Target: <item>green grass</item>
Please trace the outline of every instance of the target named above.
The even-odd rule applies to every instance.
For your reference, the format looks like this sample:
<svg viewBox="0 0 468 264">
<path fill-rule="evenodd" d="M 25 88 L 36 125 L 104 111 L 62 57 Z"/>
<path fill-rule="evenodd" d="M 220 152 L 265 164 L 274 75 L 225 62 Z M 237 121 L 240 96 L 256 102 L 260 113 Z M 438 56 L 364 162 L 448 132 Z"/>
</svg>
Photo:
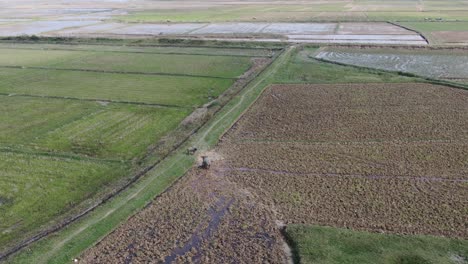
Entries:
<svg viewBox="0 0 468 264">
<path fill-rule="evenodd" d="M 372 264 L 376 263 L 387 264 L 442 264 L 465 263 L 468 261 L 468 241 L 429 236 L 408 236 L 381 234 L 327 227 L 298 225 L 290 225 L 286 227 L 286 232 L 296 256 L 296 261 L 301 263 L 330 264 L 338 263 L 342 264 L 349 263 Z"/>
<path fill-rule="evenodd" d="M 388 82 L 405 82 L 414 81 L 411 78 L 400 76 L 396 74 L 383 72 L 379 71 L 359 69 L 353 67 L 343 66 L 318 61 L 309 57 L 317 50 L 313 48 L 305 48 L 304 50 L 296 52 L 293 58 L 287 63 L 286 63 L 275 77 L 275 82 L 280 83 L 365 83 Z"/>
<path fill-rule="evenodd" d="M 423 21 L 427 19 L 442 19 L 447 21 L 468 20 L 468 3 L 460 1 L 449 0 L 447 1 L 392 1 L 391 3 L 383 1 L 336 1 L 332 3 L 324 1 L 317 3 L 310 0 L 308 4 L 298 3 L 286 5 L 282 4 L 264 5 L 260 4 L 226 5 L 221 7 L 213 5 L 209 5 L 193 9 L 188 9 L 179 8 L 175 9 L 153 10 L 135 11 L 123 16 L 116 16 L 115 19 L 130 22 L 214 22 L 237 21 L 283 21 L 287 22 L 328 21 Z"/>
<path fill-rule="evenodd" d="M 46 99 L 18 97 L 14 97 L 0 96 L 0 145 L 12 145 L 21 146 L 29 144 L 38 138 L 42 137 L 51 131 L 66 124 L 82 118 L 97 111 L 103 107 L 94 102 L 84 102 L 68 100 Z"/>
<path fill-rule="evenodd" d="M 112 105 L 93 113 L 73 122 L 68 123 L 54 130 L 34 141 L 38 148 L 52 151 L 69 152 L 97 157 L 108 158 L 131 159 L 139 158 L 146 153 L 148 146 L 154 145 L 165 135 L 170 131 L 176 128 L 183 118 L 189 114 L 190 110 L 185 109 L 163 108 L 159 108 L 147 106 L 120 106 Z"/>
<path fill-rule="evenodd" d="M 133 12 L 125 16 L 116 17 L 116 19 L 127 22 L 165 22 L 169 21 L 174 22 L 213 22 L 236 21 L 292 21 L 303 20 L 307 17 L 311 17 L 322 12 L 335 12 L 346 11 L 345 2 L 339 3 L 316 4 L 312 3 L 308 5 L 283 5 L 279 4 L 275 5 L 233 5 L 220 7 L 211 7 L 199 9 L 183 10 L 185 9 L 167 10 L 148 10 L 137 12 Z"/>
<path fill-rule="evenodd" d="M 400 24 L 402 24 L 402 25 L 418 31 L 420 32 L 427 33 L 437 31 L 468 31 L 468 22 L 405 22 Z"/>
<path fill-rule="evenodd" d="M 233 84 L 234 80 L 227 79 L 171 76 L 128 74 L 51 70 L 20 69 L 3 69 L 0 73 L 0 93 L 44 96 L 67 97 L 83 99 L 106 100 L 173 105 L 187 107 L 194 107 L 199 106 L 215 98 Z"/>
<path fill-rule="evenodd" d="M 379 21 L 408 22 L 412 22 L 414 21 L 419 22 L 427 20 L 431 20 L 435 21 L 439 20 L 448 21 L 458 21 L 456 20 L 464 21 L 468 21 L 468 11 L 436 11 L 420 12 L 416 11 L 412 12 L 392 12 L 385 11 L 381 12 L 366 12 L 367 18 L 370 21 Z M 439 22 L 433 22 L 438 24 Z M 445 22 L 440 22 L 441 24 Z"/>
<path fill-rule="evenodd" d="M 65 69 L 84 69 L 104 71 L 136 72 L 153 73 L 181 74 L 233 78 L 237 77 L 246 71 L 251 65 L 249 57 L 220 56 L 206 56 L 194 55 L 135 53 L 84 51 L 44 50 L 20 49 L 0 49 L 0 66 L 32 66 L 49 67 Z"/>
<path fill-rule="evenodd" d="M 78 57 L 83 56 L 83 52 L 77 51 L 72 51 L 56 50 L 50 51 L 38 49 L 39 50 L 17 49 L 8 49 L 0 48 L 0 66 L 52 66 L 63 61 L 67 61 L 72 60 Z"/>
<path fill-rule="evenodd" d="M 101 187 L 109 182 L 115 181 L 124 175 L 128 169 L 126 163 L 114 163 L 98 161 L 80 160 L 30 154 L 22 154 L 6 152 L 0 152 L 0 249 L 14 239 L 23 236 L 47 223 L 54 218 L 66 212 L 80 202 L 98 192 Z"/>
<path fill-rule="evenodd" d="M 174 108 L 165 108 L 141 105 L 111 104 L 105 105 L 94 102 L 40 98 L 14 97 L 0 96 L 0 110 L 3 114 L 0 123 L 0 146 L 33 151 L 68 153 L 111 159 L 118 159 L 127 160 L 141 157 L 151 145 L 155 144 L 166 134 L 173 129 L 190 113 L 190 109 Z"/>
<path fill-rule="evenodd" d="M 128 53 L 108 53 L 88 52 L 87 55 L 74 60 L 64 61 L 53 66 L 59 68 L 69 68 L 88 69 L 110 71 L 136 72 L 180 74 L 235 78 L 243 74 L 251 65 L 249 57 L 218 56 L 178 55 L 170 54 L 150 54 Z"/>
</svg>

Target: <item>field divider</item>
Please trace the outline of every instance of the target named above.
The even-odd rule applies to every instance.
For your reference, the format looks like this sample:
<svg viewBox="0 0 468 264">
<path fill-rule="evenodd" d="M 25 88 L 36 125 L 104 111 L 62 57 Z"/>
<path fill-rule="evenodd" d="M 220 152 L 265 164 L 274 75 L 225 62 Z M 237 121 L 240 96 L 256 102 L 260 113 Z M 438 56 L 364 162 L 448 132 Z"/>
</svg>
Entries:
<svg viewBox="0 0 468 264">
<path fill-rule="evenodd" d="M 393 25 L 407 30 L 415 33 L 422 37 L 426 42 L 427 44 L 431 44 L 427 38 L 422 34 L 423 33 L 416 30 L 410 28 L 397 23 L 388 21 L 387 23 Z"/>
<path fill-rule="evenodd" d="M 287 175 L 304 175 L 316 177 L 322 177 L 347 178 L 345 177 L 354 178 L 358 178 L 374 180 L 384 179 L 401 180 L 430 181 L 428 182 L 454 182 L 467 183 L 468 179 L 464 179 L 462 175 L 450 175 L 458 178 L 441 177 L 429 176 L 407 175 L 390 175 L 372 174 L 368 175 L 362 174 L 356 174 L 334 173 L 324 173 L 302 172 L 297 172 L 282 170 L 274 170 L 258 168 L 237 167 L 235 168 L 221 168 L 220 170 L 224 172 L 234 171 L 241 172 L 250 172 L 265 173 Z"/>
<path fill-rule="evenodd" d="M 138 39 L 133 42 L 116 44 L 111 43 L 117 40 L 113 38 L 106 38 L 100 37 L 96 43 L 84 42 L 86 43 L 78 42 L 69 42 L 77 39 L 75 38 L 60 38 L 40 36 L 38 40 L 31 40 L 23 39 L 20 37 L 0 37 L 0 44 L 10 44 L 14 43 L 27 44 L 52 44 L 74 46 L 80 46 L 84 44 L 90 46 L 97 46 L 120 47 L 124 46 L 127 47 L 143 47 L 170 48 L 174 47 L 179 48 L 206 48 L 224 50 L 228 49 L 251 50 L 268 50 L 281 51 L 284 46 L 268 47 L 233 45 L 231 43 L 227 43 L 233 46 L 220 47 L 219 45 L 209 45 L 210 42 L 196 44 L 184 43 L 175 43 L 147 44 L 143 43 Z M 194 54 L 196 55 L 219 56 L 241 56 L 254 57 L 256 56 L 244 55 L 235 55 L 227 54 L 229 55 L 209 54 Z M 161 40 L 171 41 L 174 39 L 166 39 L 162 38 Z M 181 55 L 191 55 L 188 53 L 181 53 Z M 168 53 L 160 53 L 164 55 Z M 73 49 L 74 52 L 77 49 Z M 100 49 L 95 51 L 101 51 Z"/>
<path fill-rule="evenodd" d="M 0 68 L 13 69 L 33 69 L 40 70 L 63 71 L 73 71 L 90 72 L 97 73 L 118 74 L 145 75 L 168 76 L 180 77 L 201 78 L 219 79 L 232 80 L 236 80 L 240 78 L 232 77 L 211 76 L 205 75 L 186 74 L 180 73 L 173 73 L 151 72 L 125 71 L 114 71 L 104 70 L 92 69 L 70 68 L 55 68 L 51 67 L 31 66 L 14 66 L 0 65 Z"/>
<path fill-rule="evenodd" d="M 7 153 L 21 154 L 47 157 L 64 159 L 82 161 L 102 162 L 111 163 L 125 163 L 130 162 L 130 160 L 110 159 L 100 158 L 81 155 L 63 152 L 36 151 L 31 149 L 23 149 L 0 146 L 0 152 Z"/>
<path fill-rule="evenodd" d="M 92 99 L 72 97 L 53 96 L 49 95 L 34 95 L 28 94 L 6 93 L 1 93 L 0 91 L 0 96 L 5 96 L 9 97 L 14 96 L 22 97 L 41 98 L 53 99 L 72 100 L 92 102 L 103 102 L 107 103 L 126 104 L 134 105 L 151 106 L 167 108 L 189 109 L 193 109 L 193 107 L 166 104 L 150 103 L 144 102 L 124 101 L 104 99 Z"/>
</svg>

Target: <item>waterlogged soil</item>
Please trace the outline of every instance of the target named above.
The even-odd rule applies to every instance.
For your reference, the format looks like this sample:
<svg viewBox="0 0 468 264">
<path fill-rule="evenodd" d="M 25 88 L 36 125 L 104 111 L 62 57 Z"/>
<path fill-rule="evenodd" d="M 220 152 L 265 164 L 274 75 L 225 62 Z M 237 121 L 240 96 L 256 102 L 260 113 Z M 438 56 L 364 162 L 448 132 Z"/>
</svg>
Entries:
<svg viewBox="0 0 468 264">
<path fill-rule="evenodd" d="M 98 244 L 84 253 L 80 258 L 80 263 L 284 263 L 285 259 L 282 240 L 273 217 L 274 213 L 269 207 L 259 203 L 259 198 L 231 182 L 218 167 L 224 168 L 223 161 L 215 161 L 209 171 L 195 168 L 165 193 L 158 198 L 143 210 L 131 218 Z"/>
<path fill-rule="evenodd" d="M 222 139 L 217 151 L 225 157 L 225 167 L 221 169 L 232 181 L 260 197 L 261 203 L 271 205 L 277 213 L 278 220 L 288 223 L 316 224 L 390 233 L 440 235 L 467 238 L 466 213 L 468 206 L 468 91 L 426 84 L 344 84 L 340 85 L 276 85 L 269 88 L 251 108 Z"/>
<path fill-rule="evenodd" d="M 386 51 L 380 50 L 368 51 L 346 50 L 334 49 L 332 50 L 324 50 L 317 54 L 315 58 L 324 59 L 330 61 L 359 66 L 394 71 L 407 72 L 427 77 L 444 79 L 449 78 L 455 79 L 458 78 L 468 78 L 468 71 L 466 70 L 468 66 L 468 52 L 456 52 L 452 51 L 438 52 L 413 52 Z"/>
</svg>

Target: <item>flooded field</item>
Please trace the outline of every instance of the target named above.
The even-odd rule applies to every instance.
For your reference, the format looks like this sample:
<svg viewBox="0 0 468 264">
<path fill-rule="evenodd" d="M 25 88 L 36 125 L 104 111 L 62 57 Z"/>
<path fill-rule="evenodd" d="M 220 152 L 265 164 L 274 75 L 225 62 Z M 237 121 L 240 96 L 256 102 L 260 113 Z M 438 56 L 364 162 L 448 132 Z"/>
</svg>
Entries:
<svg viewBox="0 0 468 264">
<path fill-rule="evenodd" d="M 85 26 L 93 24 L 99 23 L 99 21 L 30 21 L 32 22 L 11 23 L 0 25 L 0 36 L 10 36 L 33 35 L 37 35 L 51 31 L 55 31 L 60 30 L 65 28 Z"/>
<path fill-rule="evenodd" d="M 367 23 L 367 31 L 363 29 L 366 24 L 360 23 L 249 23 L 245 22 L 239 23 L 183 23 L 151 24 L 128 24 L 111 22 L 113 23 L 103 23 L 48 32 L 44 35 L 55 36 L 97 36 L 101 35 L 119 37 L 164 36 L 180 36 L 188 38 L 193 37 L 208 39 L 216 39 L 244 41 L 246 40 L 257 41 L 280 42 L 280 41 L 304 43 L 335 43 L 378 44 L 424 45 L 428 43 L 421 36 L 411 31 L 386 23 Z"/>
<path fill-rule="evenodd" d="M 383 50 L 369 49 L 364 50 L 342 49 L 325 49 L 317 54 L 316 58 L 342 63 L 372 68 L 394 71 L 407 72 L 427 77 L 445 79 L 468 79 L 468 52 L 456 51 L 435 51 L 431 52 L 427 51 Z"/>
</svg>

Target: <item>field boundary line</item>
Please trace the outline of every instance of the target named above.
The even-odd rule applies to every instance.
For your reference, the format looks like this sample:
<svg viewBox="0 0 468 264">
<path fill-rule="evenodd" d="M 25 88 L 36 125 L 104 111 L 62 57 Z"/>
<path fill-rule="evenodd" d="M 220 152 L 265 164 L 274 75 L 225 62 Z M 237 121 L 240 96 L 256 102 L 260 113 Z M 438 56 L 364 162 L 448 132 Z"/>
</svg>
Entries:
<svg viewBox="0 0 468 264">
<path fill-rule="evenodd" d="M 350 67 L 362 70 L 378 72 L 383 72 L 395 74 L 401 76 L 413 78 L 420 79 L 420 81 L 408 82 L 406 83 L 429 83 L 431 84 L 445 86 L 458 89 L 468 90 L 468 85 L 461 84 L 453 82 L 422 76 L 413 73 L 398 71 L 394 71 L 381 69 L 377 69 L 369 67 L 360 66 L 333 61 L 321 58 L 309 57 L 312 59 L 321 62 L 342 66 Z M 404 81 L 399 83 L 405 83 Z"/>
<path fill-rule="evenodd" d="M 278 55 L 277 60 L 272 63 L 277 62 L 273 69 L 269 69 L 267 76 L 262 76 L 259 80 L 253 79 L 257 81 L 252 87 L 244 92 L 240 97 L 239 101 L 235 105 L 231 107 L 229 111 L 223 114 L 217 121 L 210 125 L 205 132 L 199 139 L 196 143 L 200 144 L 202 140 L 206 140 L 206 137 L 212 129 L 216 126 L 222 121 L 231 113 L 239 107 L 244 101 L 247 94 L 255 90 L 254 88 L 259 85 L 269 77 L 270 77 L 273 72 L 276 72 L 277 68 L 281 65 L 281 60 L 279 63 L 278 61 L 282 55 L 288 55 L 291 51 L 295 49 L 295 46 L 289 46 L 283 53 Z M 244 114 L 258 99 L 268 86 L 269 85 L 265 85 L 264 89 L 260 93 L 249 105 L 246 109 L 240 113 L 236 119 L 222 132 L 218 138 L 218 140 L 234 125 L 237 123 L 237 122 Z"/>
<path fill-rule="evenodd" d="M 209 42 L 204 44 L 202 42 L 198 45 L 187 43 L 174 43 L 152 44 L 142 44 L 137 42 L 140 40 L 155 40 L 150 38 L 142 39 L 138 39 L 133 42 L 129 43 L 113 44 L 109 42 L 114 42 L 120 39 L 110 38 L 99 38 L 98 41 L 103 41 L 101 42 L 90 43 L 89 40 L 93 40 L 88 38 L 80 38 L 89 41 L 87 42 L 69 42 L 78 38 L 61 38 L 49 37 L 41 36 L 39 41 L 19 39 L 18 37 L 0 37 L 0 44 L 4 43 L 7 44 L 17 43 L 24 44 L 55 44 L 75 46 L 85 45 L 96 46 L 105 46 L 120 47 L 124 46 L 131 47 L 170 47 L 193 48 L 227 49 L 234 49 L 257 50 L 272 50 L 281 51 L 284 47 L 277 46 L 275 47 L 260 47 L 232 46 L 222 47 L 213 45 L 209 45 Z M 159 40 L 170 41 L 175 39 L 161 38 L 157 39 Z M 179 38 L 174 40 L 180 40 Z M 106 43 L 105 41 L 109 41 Z"/>
<path fill-rule="evenodd" d="M 404 29 L 418 34 L 418 35 L 424 39 L 424 40 L 428 45 L 431 44 L 427 38 L 422 34 L 422 32 L 417 31 L 419 30 L 415 30 L 410 28 L 397 23 L 389 21 L 386 22 L 390 24 Z"/>
<path fill-rule="evenodd" d="M 271 55 L 255 55 L 237 54 L 239 55 L 231 54 L 221 54 L 199 53 L 194 53 L 172 52 L 158 52 L 152 51 L 150 52 L 140 51 L 108 50 L 82 49 L 60 48 L 40 48 L 18 47 L 2 47 L 1 44 L 6 44 L 1 42 L 0 43 L 0 49 L 8 49 L 17 50 L 15 49 L 24 50 L 37 50 L 44 51 L 42 50 L 63 51 L 75 51 L 82 52 L 115 53 L 146 54 L 169 55 L 176 55 L 199 56 L 222 57 L 241 57 L 264 58 L 269 58 Z M 192 48 L 203 48 L 212 49 L 212 47 L 205 47 L 202 46 L 198 47 L 187 47 L 187 49 Z M 151 47 L 146 47 L 135 45 L 131 46 L 124 46 L 127 47 L 132 47 L 139 48 L 137 47 L 145 48 L 149 48 Z M 174 46 L 163 46 L 160 48 L 170 48 Z M 49 45 L 68 45 L 66 44 L 46 44 Z M 122 47 L 122 45 L 112 45 L 118 47 Z M 262 48 L 265 50 L 272 50 L 267 48 Z M 231 48 L 234 49 L 240 49 L 238 48 Z M 84 45 L 89 45 L 88 43 Z M 230 49 L 229 47 L 225 49 Z"/>
<path fill-rule="evenodd" d="M 239 167 L 234 168 L 221 168 L 220 171 L 228 171 L 251 172 L 259 172 L 275 174 L 294 175 L 305 175 L 317 177 L 343 177 L 360 178 L 376 180 L 381 179 L 406 180 L 426 181 L 441 182 L 453 182 L 468 183 L 468 179 L 460 178 L 448 178 L 428 176 L 404 175 L 383 175 L 373 174 L 369 175 L 361 174 L 351 174 L 329 173 L 324 173 L 302 172 L 297 172 L 281 170 L 282 171 L 257 168 Z M 464 176 L 462 175 L 451 175 L 454 176 Z"/>
<path fill-rule="evenodd" d="M 59 71 L 76 71 L 96 73 L 113 74 L 117 74 L 140 75 L 144 75 L 167 76 L 181 77 L 196 78 L 204 78 L 217 79 L 236 80 L 240 78 L 232 77 L 209 76 L 207 75 L 197 75 L 178 73 L 173 73 L 151 72 L 125 71 L 114 71 L 102 70 L 92 69 L 70 68 L 57 68 L 51 67 L 29 66 L 12 66 L 0 65 L 0 68 L 25 70 L 30 69 L 42 70 Z"/>
<path fill-rule="evenodd" d="M 123 101 L 104 99 L 92 99 L 72 97 L 66 97 L 46 95 L 34 95 L 28 94 L 6 93 L 1 93 L 0 91 L 0 96 L 13 97 L 11 96 L 37 98 L 52 99 L 71 100 L 91 102 L 103 102 L 107 103 L 126 104 L 135 105 L 150 106 L 166 108 L 190 109 L 193 107 L 175 105 L 163 104 L 152 103 L 140 102 L 127 101 Z"/>
<path fill-rule="evenodd" d="M 21 154 L 35 156 L 40 156 L 53 158 L 57 158 L 69 160 L 84 161 L 98 162 L 115 163 L 125 163 L 131 161 L 129 160 L 108 159 L 104 159 L 88 156 L 80 155 L 64 152 L 57 152 L 39 151 L 35 151 L 31 149 L 27 149 L 13 148 L 8 147 L 0 146 L 0 152 L 7 153 Z"/>
</svg>

